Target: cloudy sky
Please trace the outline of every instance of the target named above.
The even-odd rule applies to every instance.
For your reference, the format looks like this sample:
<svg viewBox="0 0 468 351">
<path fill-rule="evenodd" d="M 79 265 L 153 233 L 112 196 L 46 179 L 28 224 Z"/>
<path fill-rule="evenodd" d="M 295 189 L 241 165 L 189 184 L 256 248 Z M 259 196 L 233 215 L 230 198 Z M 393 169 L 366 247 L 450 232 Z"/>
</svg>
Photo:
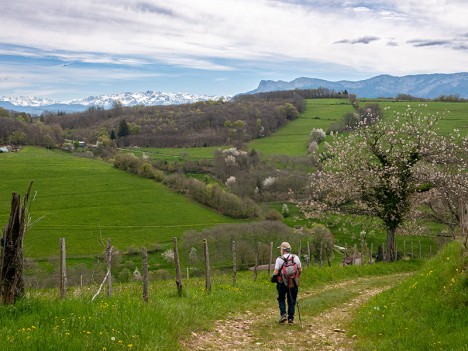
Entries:
<svg viewBox="0 0 468 351">
<path fill-rule="evenodd" d="M 13 96 L 27 95 L 65 100 L 109 93 L 146 91 L 179 92 L 214 95 L 230 95 L 255 89 L 261 79 L 289 81 L 302 76 L 332 80 L 362 80 L 381 74 L 402 75 L 428 73 L 468 72 L 468 1 L 460 0 L 164 0 L 0 0 L 0 95 Z"/>
</svg>

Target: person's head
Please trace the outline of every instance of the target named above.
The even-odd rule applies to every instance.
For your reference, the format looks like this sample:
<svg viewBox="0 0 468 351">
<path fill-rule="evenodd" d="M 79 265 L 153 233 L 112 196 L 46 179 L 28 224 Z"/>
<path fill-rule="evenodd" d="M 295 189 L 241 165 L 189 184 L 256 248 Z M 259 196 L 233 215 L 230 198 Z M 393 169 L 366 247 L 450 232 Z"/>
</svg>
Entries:
<svg viewBox="0 0 468 351">
<path fill-rule="evenodd" d="M 291 247 L 289 243 L 287 242 L 283 242 L 278 248 L 280 249 L 282 254 L 285 253 L 290 253 L 291 251 Z"/>
</svg>

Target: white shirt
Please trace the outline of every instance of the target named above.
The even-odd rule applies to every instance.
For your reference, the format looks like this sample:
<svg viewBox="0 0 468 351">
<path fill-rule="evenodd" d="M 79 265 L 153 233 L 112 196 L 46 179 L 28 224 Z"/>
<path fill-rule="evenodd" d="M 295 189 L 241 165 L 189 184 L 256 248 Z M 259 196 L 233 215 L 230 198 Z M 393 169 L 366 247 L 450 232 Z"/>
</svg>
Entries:
<svg viewBox="0 0 468 351">
<path fill-rule="evenodd" d="M 285 260 L 287 260 L 291 254 L 292 253 L 285 253 L 284 255 L 277 258 L 275 264 L 275 270 L 277 270 L 279 271 L 285 262 Z M 296 263 L 298 270 L 302 269 L 301 268 L 301 263 L 299 258 L 298 255 L 294 255 L 293 262 Z M 281 258 L 282 256 L 284 259 L 284 260 Z"/>
</svg>

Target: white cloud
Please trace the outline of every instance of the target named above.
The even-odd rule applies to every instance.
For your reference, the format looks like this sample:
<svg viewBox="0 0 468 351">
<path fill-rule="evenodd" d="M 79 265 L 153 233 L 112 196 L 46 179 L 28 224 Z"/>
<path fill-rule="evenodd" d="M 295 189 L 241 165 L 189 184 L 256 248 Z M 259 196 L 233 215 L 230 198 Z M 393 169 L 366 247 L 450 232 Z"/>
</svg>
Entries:
<svg viewBox="0 0 468 351">
<path fill-rule="evenodd" d="M 204 0 L 197 1 L 128 0 L 16 0 L 5 3 L 0 14 L 0 54 L 15 54 L 28 57 L 45 56 L 69 62 L 80 62 L 137 66 L 158 63 L 205 70 L 236 71 L 246 66 L 263 68 L 271 65 L 271 70 L 280 69 L 289 62 L 296 62 L 313 67 L 323 64 L 347 66 L 361 72 L 403 74 L 466 70 L 468 38 L 462 34 L 467 32 L 468 6 L 464 0 L 378 0 L 364 2 L 360 0 Z M 456 45 L 428 45 L 436 42 L 451 41 L 456 39 Z M 339 42 L 365 45 L 335 45 Z M 414 40 L 419 40 L 422 45 L 415 45 Z M 378 40 L 390 36 L 391 40 Z"/>
</svg>

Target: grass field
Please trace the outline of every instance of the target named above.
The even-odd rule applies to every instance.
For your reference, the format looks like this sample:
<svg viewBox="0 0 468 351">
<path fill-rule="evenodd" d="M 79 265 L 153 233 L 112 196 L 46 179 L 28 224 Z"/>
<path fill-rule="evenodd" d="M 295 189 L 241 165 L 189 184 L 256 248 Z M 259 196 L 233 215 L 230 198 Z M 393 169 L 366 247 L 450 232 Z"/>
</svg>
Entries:
<svg viewBox="0 0 468 351">
<path fill-rule="evenodd" d="M 166 242 L 190 229 L 199 229 L 221 223 L 233 223 L 232 219 L 220 215 L 213 211 L 169 190 L 161 184 L 115 169 L 109 164 L 95 160 L 80 158 L 62 152 L 28 147 L 17 153 L 0 153 L 0 176 L 3 180 L 0 184 L 0 223 L 7 224 L 13 190 L 23 195 L 32 179 L 34 182 L 30 204 L 30 211 L 32 219 L 44 217 L 27 232 L 25 242 L 25 257 L 46 257 L 59 254 L 59 237 L 67 238 L 67 251 L 69 255 L 86 255 L 101 252 L 99 237 L 101 232 L 104 239 L 111 238 L 113 245 L 124 251 L 130 246 L 139 247 L 157 242 Z"/>
<path fill-rule="evenodd" d="M 306 155 L 310 133 L 313 128 L 322 128 L 325 132 L 330 124 L 340 119 L 345 113 L 354 111 L 352 106 L 348 100 L 342 99 L 313 99 L 307 101 L 306 110 L 295 120 L 289 123 L 285 126 L 269 137 L 254 140 L 248 144 L 248 149 L 255 149 L 265 155 L 284 154 L 290 156 L 301 156 Z"/>
<path fill-rule="evenodd" d="M 423 102 L 428 106 L 422 109 L 434 114 L 449 111 L 445 119 L 441 120 L 438 125 L 440 133 L 444 135 L 447 135 L 455 129 L 460 130 L 461 135 L 468 135 L 468 102 Z M 392 101 L 376 101 L 383 107 L 389 107 L 387 113 L 388 117 L 392 115 L 392 111 L 400 112 L 404 112 L 409 105 L 414 109 L 418 107 L 421 103 L 419 102 L 404 102 L 400 101 L 396 102 Z"/>
</svg>

